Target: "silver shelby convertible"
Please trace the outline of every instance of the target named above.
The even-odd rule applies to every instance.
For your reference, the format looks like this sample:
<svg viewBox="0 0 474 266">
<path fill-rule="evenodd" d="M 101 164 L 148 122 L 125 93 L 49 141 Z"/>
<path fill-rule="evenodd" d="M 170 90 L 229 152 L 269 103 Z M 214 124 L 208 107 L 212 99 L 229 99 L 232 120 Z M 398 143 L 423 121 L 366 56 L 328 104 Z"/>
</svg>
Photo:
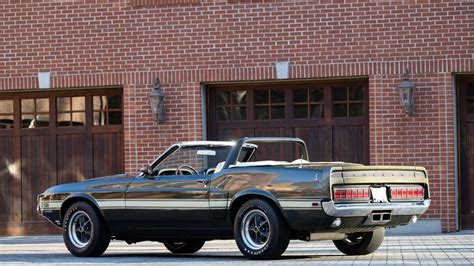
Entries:
<svg viewBox="0 0 474 266">
<path fill-rule="evenodd" d="M 298 138 L 243 138 L 235 142 L 221 142 L 207 141 L 178 143 L 172 146 L 135 176 L 124 174 L 92 179 L 83 182 L 59 185 L 48 189 L 38 197 L 38 213 L 58 227 L 63 228 L 64 242 L 74 256 L 99 256 L 106 250 L 111 239 L 122 240 L 131 243 L 148 240 L 162 242 L 173 253 L 195 253 L 208 241 L 215 239 L 235 239 L 240 251 L 247 257 L 253 259 L 273 259 L 278 257 L 286 250 L 290 239 L 311 240 L 333 240 L 336 247 L 345 254 L 354 255 L 368 254 L 375 251 L 383 241 L 385 228 L 413 223 L 426 211 L 430 204 L 427 171 L 420 167 L 368 166 L 338 162 L 310 162 L 305 143 Z M 262 150 L 269 145 L 280 147 L 289 144 L 294 147 L 284 150 L 289 159 L 285 161 L 262 157 Z"/>
</svg>

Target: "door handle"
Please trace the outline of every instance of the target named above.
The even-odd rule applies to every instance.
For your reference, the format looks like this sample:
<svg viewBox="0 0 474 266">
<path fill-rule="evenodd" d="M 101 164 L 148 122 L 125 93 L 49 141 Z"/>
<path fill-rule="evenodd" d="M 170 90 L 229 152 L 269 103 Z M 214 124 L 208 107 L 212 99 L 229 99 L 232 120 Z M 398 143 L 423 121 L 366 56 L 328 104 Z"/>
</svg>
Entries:
<svg viewBox="0 0 474 266">
<path fill-rule="evenodd" d="M 207 185 L 209 181 L 208 179 L 199 179 L 195 182 L 201 183 L 205 185 Z"/>
</svg>

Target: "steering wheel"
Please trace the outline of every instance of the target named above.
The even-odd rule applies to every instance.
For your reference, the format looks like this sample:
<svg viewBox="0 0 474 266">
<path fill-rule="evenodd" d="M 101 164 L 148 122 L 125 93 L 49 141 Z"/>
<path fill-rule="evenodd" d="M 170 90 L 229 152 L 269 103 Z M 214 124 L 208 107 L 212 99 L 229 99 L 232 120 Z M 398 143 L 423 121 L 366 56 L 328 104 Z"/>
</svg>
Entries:
<svg viewBox="0 0 474 266">
<path fill-rule="evenodd" d="M 198 175 L 198 173 L 193 167 L 189 165 L 183 164 L 184 165 L 179 165 L 176 170 L 175 174 L 178 175 L 183 175 L 182 169 L 186 169 L 191 171 L 192 172 L 194 173 L 192 174 Z"/>
</svg>

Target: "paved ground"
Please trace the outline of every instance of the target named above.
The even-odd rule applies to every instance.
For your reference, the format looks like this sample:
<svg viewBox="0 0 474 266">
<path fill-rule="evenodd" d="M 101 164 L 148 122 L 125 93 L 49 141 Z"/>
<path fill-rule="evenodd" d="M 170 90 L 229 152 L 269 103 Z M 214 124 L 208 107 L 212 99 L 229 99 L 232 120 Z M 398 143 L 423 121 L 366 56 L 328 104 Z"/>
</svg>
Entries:
<svg viewBox="0 0 474 266">
<path fill-rule="evenodd" d="M 452 234 L 405 236 L 387 236 L 382 245 L 374 254 L 363 256 L 346 256 L 339 252 L 330 241 L 312 242 L 292 241 L 282 259 L 275 261 L 249 261 L 243 258 L 233 241 L 213 241 L 206 243 L 202 250 L 194 255 L 178 256 L 170 254 L 162 244 L 149 242 L 128 245 L 123 242 L 112 242 L 109 248 L 103 256 L 98 258 L 76 258 L 69 254 L 60 237 L 22 237 L 0 238 L 0 264 L 27 264 L 31 263 L 44 264 L 88 264 L 92 265 L 101 264 L 153 264 L 162 263 L 179 265 L 186 264 L 197 264 L 201 265 L 216 264 L 244 264 L 266 265 L 311 264 L 378 265 L 387 264 L 391 265 L 404 264 L 438 264 L 442 265 L 455 264 L 474 264 L 474 231 Z"/>
</svg>

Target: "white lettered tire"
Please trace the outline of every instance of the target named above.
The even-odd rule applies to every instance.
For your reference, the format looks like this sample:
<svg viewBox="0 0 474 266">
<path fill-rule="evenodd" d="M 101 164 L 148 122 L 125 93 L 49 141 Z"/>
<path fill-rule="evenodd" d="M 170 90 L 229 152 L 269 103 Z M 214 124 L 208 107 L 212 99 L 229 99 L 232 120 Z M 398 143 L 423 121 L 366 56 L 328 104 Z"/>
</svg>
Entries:
<svg viewBox="0 0 474 266">
<path fill-rule="evenodd" d="M 259 199 L 253 199 L 246 202 L 239 208 L 234 221 L 234 235 L 238 247 L 244 256 L 251 259 L 275 259 L 280 257 L 284 252 L 288 246 L 290 237 L 288 226 L 280 212 L 274 207 L 266 201 Z"/>
<path fill-rule="evenodd" d="M 67 248 L 73 256 L 84 257 L 90 257 L 99 256 L 103 254 L 107 248 L 110 242 L 110 236 L 101 215 L 90 205 L 88 203 L 80 201 L 75 203 L 66 211 L 64 220 L 63 221 L 63 238 Z"/>
</svg>

